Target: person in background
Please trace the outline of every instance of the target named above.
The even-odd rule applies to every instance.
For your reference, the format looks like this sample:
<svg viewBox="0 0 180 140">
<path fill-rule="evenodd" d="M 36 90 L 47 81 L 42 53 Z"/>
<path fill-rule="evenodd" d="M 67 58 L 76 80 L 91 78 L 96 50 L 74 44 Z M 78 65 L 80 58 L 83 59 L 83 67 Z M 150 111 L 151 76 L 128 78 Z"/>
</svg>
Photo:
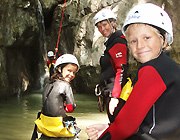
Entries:
<svg viewBox="0 0 180 140">
<path fill-rule="evenodd" d="M 111 10 L 107 9 L 103 9 L 97 13 L 94 18 L 94 22 L 99 31 L 103 36 L 107 38 L 107 41 L 103 44 L 107 47 L 106 48 L 103 55 L 101 56 L 100 60 L 101 72 L 100 79 L 100 83 L 101 87 L 103 87 L 105 102 L 107 112 L 110 123 L 114 122 L 114 120 L 119 111 L 124 103 L 124 101 L 120 99 L 120 94 L 123 86 L 126 82 L 127 78 L 127 72 L 128 64 L 127 66 L 128 55 L 127 42 L 124 35 L 122 34 L 121 30 L 117 30 L 116 19 L 115 15 L 114 14 Z"/>
<path fill-rule="evenodd" d="M 70 85 L 71 80 L 73 80 L 80 67 L 78 62 L 75 56 L 71 54 L 65 54 L 61 56 L 57 59 L 57 60 L 54 67 L 55 68 L 55 72 L 51 77 L 50 82 L 44 87 L 43 96 L 43 104 L 42 111 L 40 117 L 34 122 L 36 123 L 38 132 L 42 133 L 40 140 L 49 139 L 58 139 L 67 140 L 71 139 L 73 140 L 78 134 L 80 130 L 76 125 L 75 120 L 76 119 L 71 116 L 69 116 L 65 113 L 72 113 L 74 110 L 76 106 L 73 95 L 72 89 Z"/>
<path fill-rule="evenodd" d="M 48 55 L 47 65 L 49 69 L 50 78 L 54 73 L 54 66 L 57 59 L 58 58 L 61 56 L 57 53 L 56 52 L 56 56 L 55 56 L 53 51 L 48 51 L 47 57 Z M 54 50 L 57 51 L 57 48 Z"/>
<path fill-rule="evenodd" d="M 48 54 L 48 58 L 47 65 L 49 69 L 50 78 L 54 73 L 54 67 L 56 60 L 54 54 L 54 52 L 53 51 L 49 51 Z"/>
<path fill-rule="evenodd" d="M 86 131 L 90 139 L 91 140 L 97 140 L 95 139 L 104 140 L 166 140 L 176 140 L 180 139 L 180 110 L 179 112 L 180 104 L 180 77 L 180 68 L 178 64 L 173 60 L 162 52 L 163 48 L 167 46 L 165 42 L 167 42 L 169 46 L 173 41 L 173 32 L 172 23 L 170 18 L 166 12 L 160 7 L 156 5 L 149 3 L 144 4 L 140 4 L 131 9 L 126 18 L 123 26 L 122 30 L 125 35 L 128 42 L 129 49 L 134 57 L 141 65 L 138 70 L 137 75 L 134 82 L 134 86 L 132 92 L 127 100 L 125 104 L 117 116 L 114 122 L 109 126 L 104 124 L 100 124 L 94 125 L 87 127 Z"/>
</svg>

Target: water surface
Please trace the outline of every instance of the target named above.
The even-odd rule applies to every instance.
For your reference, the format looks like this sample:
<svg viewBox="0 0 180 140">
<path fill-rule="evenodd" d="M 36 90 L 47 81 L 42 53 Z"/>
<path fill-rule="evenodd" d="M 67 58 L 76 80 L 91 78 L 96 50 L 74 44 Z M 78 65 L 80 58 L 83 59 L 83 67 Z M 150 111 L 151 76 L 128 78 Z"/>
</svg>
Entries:
<svg viewBox="0 0 180 140">
<path fill-rule="evenodd" d="M 39 92 L 33 92 L 33 93 L 26 95 L 18 97 L 14 97 L 10 99 L 6 100 L 0 101 L 0 140 L 30 140 L 34 127 L 34 120 L 36 119 L 36 115 L 39 110 L 41 110 L 42 104 L 42 94 Z M 95 96 L 91 95 L 75 94 L 75 100 L 77 107 L 74 112 L 75 113 L 70 113 L 67 115 L 71 115 L 75 117 L 76 117 L 78 126 L 82 129 L 81 133 L 80 134 L 80 140 L 87 140 L 87 136 L 85 132 L 85 130 L 86 126 L 97 123 L 107 123 L 108 121 L 107 117 L 105 113 L 100 113 L 97 109 L 97 99 Z"/>
</svg>

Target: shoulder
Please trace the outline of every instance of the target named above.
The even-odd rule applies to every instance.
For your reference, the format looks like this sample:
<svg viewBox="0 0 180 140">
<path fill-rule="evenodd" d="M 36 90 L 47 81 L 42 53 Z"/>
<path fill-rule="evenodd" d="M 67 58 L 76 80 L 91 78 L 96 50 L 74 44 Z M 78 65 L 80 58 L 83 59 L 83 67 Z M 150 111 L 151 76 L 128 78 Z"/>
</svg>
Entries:
<svg viewBox="0 0 180 140">
<path fill-rule="evenodd" d="M 65 81 L 61 80 L 57 80 L 53 83 L 54 87 L 55 90 L 56 88 L 57 92 L 58 90 L 60 94 L 61 92 L 61 94 L 66 92 L 72 89 L 71 88 L 71 87 L 69 83 Z"/>
<path fill-rule="evenodd" d="M 116 32 L 115 30 L 115 34 L 118 36 L 125 36 L 123 35 L 121 30 L 117 30 Z"/>
<path fill-rule="evenodd" d="M 159 57 L 144 64 L 143 63 L 141 67 L 140 68 L 141 70 L 145 68 L 143 67 L 146 67 L 146 69 L 151 67 L 155 69 L 153 70 L 156 70 L 166 83 L 170 83 L 168 82 L 173 81 L 178 77 L 180 77 L 180 68 L 178 64 L 171 58 L 168 56 L 164 54 L 161 54 Z"/>
<path fill-rule="evenodd" d="M 67 82 L 62 80 L 60 80 L 59 79 L 54 82 L 57 84 L 58 84 L 66 86 L 70 86 L 71 85 Z"/>
<path fill-rule="evenodd" d="M 57 79 L 53 82 L 53 86 L 56 87 L 62 87 L 64 84 L 65 86 L 64 81 Z"/>
<path fill-rule="evenodd" d="M 48 59 L 47 64 L 50 64 L 50 61 Z"/>
<path fill-rule="evenodd" d="M 160 56 L 142 65 L 144 66 L 149 65 L 153 67 L 159 71 L 167 71 L 175 69 L 180 70 L 180 68 L 178 64 L 171 58 L 163 53 L 160 55 Z"/>
<path fill-rule="evenodd" d="M 125 37 L 122 33 L 121 30 L 117 30 L 112 37 L 112 41 L 113 43 L 112 44 L 114 45 L 118 43 L 127 45 L 127 42 Z"/>
</svg>

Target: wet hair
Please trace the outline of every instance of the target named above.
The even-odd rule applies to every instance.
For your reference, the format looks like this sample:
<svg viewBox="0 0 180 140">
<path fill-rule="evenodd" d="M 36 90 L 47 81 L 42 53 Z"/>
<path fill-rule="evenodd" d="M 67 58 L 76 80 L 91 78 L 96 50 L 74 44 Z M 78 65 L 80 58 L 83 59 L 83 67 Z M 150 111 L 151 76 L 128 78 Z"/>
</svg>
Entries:
<svg viewBox="0 0 180 140">
<path fill-rule="evenodd" d="M 145 24 L 151 26 L 159 31 L 160 35 L 162 35 L 164 42 L 165 40 L 165 35 L 166 31 L 156 26 L 150 24 L 144 23 L 138 23 L 141 24 Z M 139 24 L 137 23 L 132 23 L 135 24 Z M 130 25 L 127 27 L 128 28 Z M 126 30 L 127 30 L 127 29 L 126 28 Z M 157 32 L 156 31 L 156 33 L 157 33 Z"/>
<path fill-rule="evenodd" d="M 159 37 L 163 39 L 162 45 L 164 45 L 165 41 L 166 37 L 165 39 L 165 34 L 166 32 L 162 29 L 158 27 L 148 24 L 144 23 L 135 23 L 131 24 L 127 27 L 126 32 L 127 34 L 127 31 L 131 25 L 136 24 L 141 24 L 148 25 L 152 27 L 151 30 L 155 32 Z M 128 38 L 128 36 L 125 37 Z"/>
<path fill-rule="evenodd" d="M 116 19 L 110 18 L 109 20 L 110 24 L 113 20 L 114 22 L 114 23 L 113 27 L 116 31 L 117 29 Z"/>
<path fill-rule="evenodd" d="M 66 63 L 64 64 L 62 64 L 58 66 L 55 68 L 55 72 L 50 78 L 50 82 L 52 83 L 59 79 L 60 80 L 61 80 L 65 81 L 63 76 L 62 75 L 62 69 L 68 64 Z M 58 68 L 60 67 L 61 68 L 61 72 L 59 72 Z"/>
<path fill-rule="evenodd" d="M 149 25 L 155 28 L 159 31 L 160 35 L 162 35 L 163 39 L 164 43 L 165 42 L 165 38 L 166 40 L 165 35 L 166 31 L 160 28 L 153 25 Z"/>
</svg>

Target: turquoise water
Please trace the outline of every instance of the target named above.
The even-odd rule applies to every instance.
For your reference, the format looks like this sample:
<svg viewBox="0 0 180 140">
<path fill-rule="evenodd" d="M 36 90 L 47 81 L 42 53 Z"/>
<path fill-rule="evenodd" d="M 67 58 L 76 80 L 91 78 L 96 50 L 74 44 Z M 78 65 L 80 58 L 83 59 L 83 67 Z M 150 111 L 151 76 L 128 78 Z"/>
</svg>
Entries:
<svg viewBox="0 0 180 140">
<path fill-rule="evenodd" d="M 41 110 L 42 104 L 42 94 L 39 92 L 33 92 L 33 93 L 26 95 L 18 97 L 14 97 L 10 99 L 1 101 L 0 104 L 0 140 L 30 140 L 34 127 L 34 120 L 36 120 L 36 116 L 38 111 Z M 75 117 L 76 117 L 78 126 L 79 126 L 82 130 L 80 134 L 80 140 L 87 140 L 87 136 L 85 132 L 85 130 L 86 126 L 97 123 L 106 123 L 108 122 L 107 117 L 105 113 L 100 113 L 97 109 L 97 99 L 93 94 L 92 96 L 88 95 L 79 94 L 75 94 L 74 96 L 77 107 L 73 113 L 69 114 Z"/>
</svg>

